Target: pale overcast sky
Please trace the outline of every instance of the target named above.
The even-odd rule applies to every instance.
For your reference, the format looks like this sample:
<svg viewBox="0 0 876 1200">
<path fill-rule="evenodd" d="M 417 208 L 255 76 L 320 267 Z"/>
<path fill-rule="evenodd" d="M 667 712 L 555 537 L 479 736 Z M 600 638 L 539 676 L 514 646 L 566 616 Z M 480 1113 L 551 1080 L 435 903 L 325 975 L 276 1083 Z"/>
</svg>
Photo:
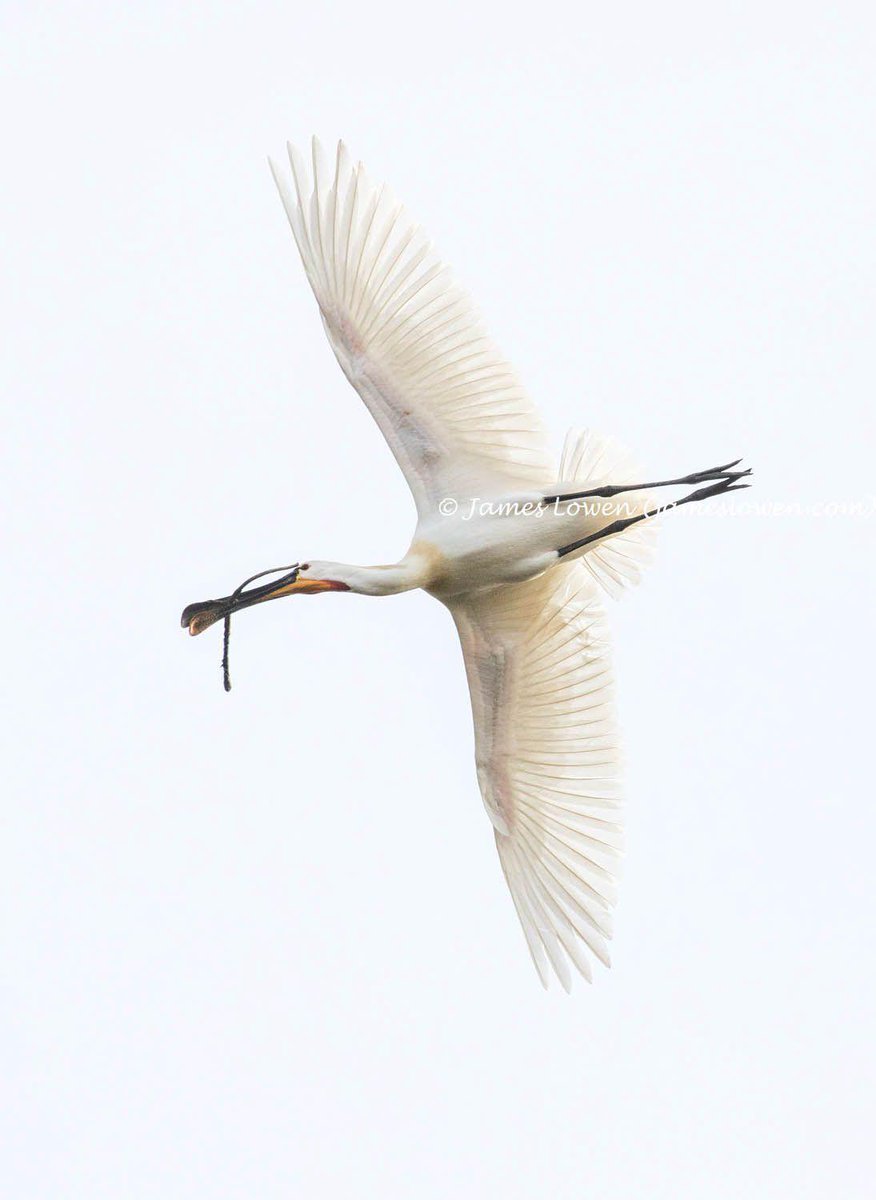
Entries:
<svg viewBox="0 0 876 1200">
<path fill-rule="evenodd" d="M 872 1188 L 874 509 L 874 20 L 866 6 L 846 4 L 394 4 L 22 5 L 0 7 L 3 185 L 0 189 L 4 424 L 4 768 L 0 946 L 4 1193 L 18 1200 L 247 1200 L 414 1197 L 576 1200 L 863 1197 Z M 539 404 L 558 447 L 572 423 L 618 435 L 658 478 L 746 455 L 757 471 L 753 503 L 800 505 L 801 515 L 676 516 L 642 587 L 611 608 L 627 764 L 628 849 L 611 968 L 568 995 L 539 987 L 502 878 L 475 781 L 467 690 L 452 621 L 429 596 L 300 598 L 244 613 L 235 626 L 232 695 L 221 692 L 219 629 L 191 641 L 177 626 L 184 603 L 230 590 L 251 571 L 306 558 L 391 561 L 408 546 L 414 509 L 391 455 L 330 353 L 265 161 L 313 132 L 348 144 L 428 228 Z M 824 504 L 859 502 L 871 515 L 827 515 Z"/>
</svg>

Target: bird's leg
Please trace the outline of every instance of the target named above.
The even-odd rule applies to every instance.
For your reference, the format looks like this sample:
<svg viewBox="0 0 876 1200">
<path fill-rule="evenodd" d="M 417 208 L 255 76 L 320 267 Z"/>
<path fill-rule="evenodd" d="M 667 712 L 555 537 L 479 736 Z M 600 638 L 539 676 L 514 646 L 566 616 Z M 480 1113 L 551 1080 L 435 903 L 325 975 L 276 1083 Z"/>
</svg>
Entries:
<svg viewBox="0 0 876 1200">
<path fill-rule="evenodd" d="M 543 501 L 546 505 L 586 498 L 609 498 L 628 491 L 647 490 L 670 486 L 694 485 L 712 482 L 727 482 L 732 484 L 751 473 L 750 469 L 739 471 L 732 470 L 742 461 L 739 459 L 725 465 L 693 473 L 687 476 L 673 479 L 640 484 L 606 485 L 580 491 L 544 496 Z"/>
<path fill-rule="evenodd" d="M 557 557 L 561 558 L 588 545 L 621 532 L 638 523 L 685 504 L 702 501 L 735 490 L 741 490 L 751 485 L 737 482 L 738 478 L 751 472 L 728 472 L 716 482 L 688 494 L 680 499 L 627 518 L 621 518 L 611 522 L 603 528 L 583 538 L 561 547 L 557 551 Z"/>
</svg>

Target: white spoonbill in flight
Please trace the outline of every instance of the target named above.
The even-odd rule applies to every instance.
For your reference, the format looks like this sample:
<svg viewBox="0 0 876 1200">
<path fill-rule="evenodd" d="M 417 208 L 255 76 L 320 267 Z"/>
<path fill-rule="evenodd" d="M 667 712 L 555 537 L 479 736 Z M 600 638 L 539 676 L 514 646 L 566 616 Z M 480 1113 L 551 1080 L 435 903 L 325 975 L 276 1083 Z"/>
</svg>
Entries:
<svg viewBox="0 0 876 1200">
<path fill-rule="evenodd" d="M 332 351 L 379 426 L 413 493 L 418 518 L 410 548 L 398 564 L 360 566 L 310 559 L 285 569 L 282 578 L 185 608 L 181 622 L 194 635 L 223 619 L 243 608 L 284 596 L 339 591 L 380 597 L 421 588 L 448 607 L 460 636 L 473 711 L 476 772 L 503 870 L 537 972 L 546 987 L 552 970 L 568 991 L 572 965 L 589 981 L 591 954 L 606 964 L 622 832 L 619 790 L 619 753 L 609 652 L 601 598 L 637 581 L 654 532 L 650 516 L 745 486 L 738 461 L 669 480 L 644 482 L 616 443 L 587 431 L 568 433 L 558 466 L 554 466 L 536 409 L 424 234 L 385 188 L 376 186 L 340 143 L 332 164 L 314 138 L 311 173 L 294 147 L 289 147 L 290 175 L 270 164 Z M 658 488 L 690 487 L 679 499 L 654 499 Z"/>
</svg>

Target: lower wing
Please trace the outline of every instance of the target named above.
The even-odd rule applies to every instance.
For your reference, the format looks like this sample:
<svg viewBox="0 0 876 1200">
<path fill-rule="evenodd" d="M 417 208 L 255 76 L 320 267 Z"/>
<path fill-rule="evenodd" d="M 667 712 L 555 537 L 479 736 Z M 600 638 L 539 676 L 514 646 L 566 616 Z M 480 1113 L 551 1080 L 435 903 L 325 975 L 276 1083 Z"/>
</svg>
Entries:
<svg viewBox="0 0 876 1200">
<path fill-rule="evenodd" d="M 620 820 L 619 753 L 607 635 L 596 583 L 579 563 L 571 563 L 526 582 L 469 596 L 450 605 L 462 644 L 473 709 L 477 771 L 484 802 L 493 824 L 500 860 L 534 963 L 545 987 L 552 968 L 567 991 L 571 984 L 570 961 L 586 979 L 592 979 L 588 951 L 609 966 L 607 949 L 622 833 Z"/>
</svg>

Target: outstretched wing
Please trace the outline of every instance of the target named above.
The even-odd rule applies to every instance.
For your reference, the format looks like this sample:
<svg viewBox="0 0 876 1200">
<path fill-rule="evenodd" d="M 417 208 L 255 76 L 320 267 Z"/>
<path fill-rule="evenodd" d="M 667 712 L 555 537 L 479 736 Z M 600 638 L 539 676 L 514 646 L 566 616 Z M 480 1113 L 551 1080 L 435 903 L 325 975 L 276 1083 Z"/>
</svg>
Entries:
<svg viewBox="0 0 876 1200">
<path fill-rule="evenodd" d="M 541 423 L 516 376 L 485 333 L 471 303 L 436 256 L 426 236 L 384 187 L 375 187 L 360 164 L 354 166 L 342 142 L 330 169 L 317 140 L 313 141 L 313 182 L 297 150 L 288 147 L 295 190 L 272 162 L 272 170 L 334 353 L 345 373 L 371 411 L 407 479 L 420 513 L 430 512 L 441 497 L 495 494 L 523 485 L 538 486 L 550 480 L 551 468 Z"/>
<path fill-rule="evenodd" d="M 587 949 L 608 966 L 607 944 L 622 834 L 620 819 L 619 754 L 607 636 L 596 583 L 578 563 L 555 568 L 537 579 L 453 601 L 450 606 L 460 635 L 473 708 L 477 771 L 484 802 L 492 821 L 501 864 L 535 965 L 545 987 L 551 966 L 567 991 L 571 983 L 569 960 L 589 981 L 591 974 Z"/>
</svg>

